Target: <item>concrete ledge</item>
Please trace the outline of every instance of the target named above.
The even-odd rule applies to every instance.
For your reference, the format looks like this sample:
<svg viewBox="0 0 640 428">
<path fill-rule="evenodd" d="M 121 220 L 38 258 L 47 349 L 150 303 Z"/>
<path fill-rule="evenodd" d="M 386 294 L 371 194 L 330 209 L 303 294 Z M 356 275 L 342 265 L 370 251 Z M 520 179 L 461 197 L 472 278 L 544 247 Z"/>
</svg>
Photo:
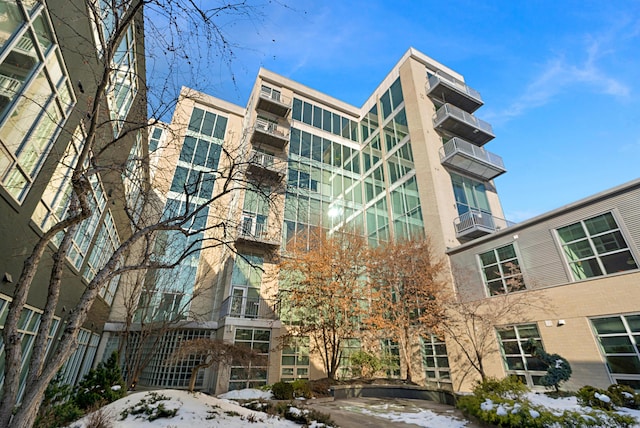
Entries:
<svg viewBox="0 0 640 428">
<path fill-rule="evenodd" d="M 441 390 L 434 390 L 418 386 L 406 385 L 335 385 L 331 387 L 332 394 L 335 400 L 343 399 L 365 397 L 384 398 L 382 397 L 397 398 L 418 399 L 427 400 L 449 405 L 455 405 L 455 397 L 452 392 Z"/>
</svg>

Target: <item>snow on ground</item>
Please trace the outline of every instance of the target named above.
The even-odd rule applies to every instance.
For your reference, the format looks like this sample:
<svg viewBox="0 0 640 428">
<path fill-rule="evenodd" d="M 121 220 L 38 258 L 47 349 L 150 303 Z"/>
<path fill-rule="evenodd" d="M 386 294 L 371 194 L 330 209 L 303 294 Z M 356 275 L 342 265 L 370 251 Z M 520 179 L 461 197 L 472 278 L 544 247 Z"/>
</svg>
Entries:
<svg viewBox="0 0 640 428">
<path fill-rule="evenodd" d="M 423 427 L 436 428 L 461 428 L 466 426 L 469 421 L 461 420 L 453 416 L 440 415 L 430 410 L 422 409 L 416 407 L 412 408 L 407 406 L 394 404 L 382 404 L 380 405 L 369 405 L 365 408 L 352 406 L 343 407 L 343 409 L 377 417 L 395 422 L 402 422 Z"/>
<path fill-rule="evenodd" d="M 272 399 L 273 395 L 271 391 L 264 391 L 257 389 L 246 388 L 248 389 L 236 390 L 230 391 L 226 393 L 218 395 L 218 398 L 224 399 L 239 400 Z"/>
<path fill-rule="evenodd" d="M 275 428 L 300 428 L 298 424 L 262 413 L 244 408 L 235 403 L 225 399 L 216 398 L 202 393 L 190 393 L 186 391 L 170 390 L 159 390 L 154 392 L 169 398 L 152 405 L 157 406 L 162 402 L 165 409 L 178 409 L 177 414 L 171 418 L 161 418 L 151 421 L 129 414 L 125 419 L 121 421 L 121 412 L 126 409 L 139 406 L 140 401 L 149 396 L 149 392 L 140 392 L 129 395 L 108 405 L 103 408 L 113 422 L 113 428 L 165 428 L 169 426 L 173 428 L 211 428 L 215 427 L 234 428 L 242 428 L 250 425 Z M 86 428 L 90 415 L 70 425 L 70 428 Z M 250 420 L 257 423 L 251 424 Z"/>
</svg>

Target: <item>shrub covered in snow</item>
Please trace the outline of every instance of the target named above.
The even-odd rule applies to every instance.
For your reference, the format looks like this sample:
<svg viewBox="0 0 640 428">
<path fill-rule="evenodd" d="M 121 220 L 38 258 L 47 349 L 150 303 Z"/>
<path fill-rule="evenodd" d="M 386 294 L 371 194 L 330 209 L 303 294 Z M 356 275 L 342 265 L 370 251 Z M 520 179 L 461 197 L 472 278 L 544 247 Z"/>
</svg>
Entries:
<svg viewBox="0 0 640 428">
<path fill-rule="evenodd" d="M 588 385 L 587 385 L 577 390 L 576 396 L 580 405 L 605 410 L 613 410 L 614 405 L 606 390 L 601 389 Z"/>
<path fill-rule="evenodd" d="M 460 397 L 456 405 L 467 415 L 472 415 L 483 422 L 503 427 L 602 427 L 632 427 L 636 422 L 633 417 L 619 414 L 615 412 L 576 407 L 576 410 L 552 410 L 540 405 L 536 405 L 524 397 L 523 387 L 527 390 L 526 386 L 508 379 L 498 380 L 494 379 L 480 383 L 474 390 L 474 394 Z"/>
<path fill-rule="evenodd" d="M 621 407 L 625 407 L 633 409 L 640 409 L 640 394 L 635 393 L 634 389 L 627 385 L 617 384 L 613 384 L 608 387 L 607 391 L 613 402 L 617 406 Z"/>
</svg>

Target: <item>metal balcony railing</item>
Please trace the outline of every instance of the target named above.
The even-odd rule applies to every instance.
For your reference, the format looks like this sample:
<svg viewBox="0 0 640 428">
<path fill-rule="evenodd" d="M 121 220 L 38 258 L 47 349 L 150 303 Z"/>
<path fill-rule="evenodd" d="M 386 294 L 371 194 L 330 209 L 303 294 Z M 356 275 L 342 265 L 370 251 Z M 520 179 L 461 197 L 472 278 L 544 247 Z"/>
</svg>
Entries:
<svg viewBox="0 0 640 428">
<path fill-rule="evenodd" d="M 495 217 L 488 213 L 475 210 L 471 210 L 461 215 L 454 220 L 454 224 L 458 238 L 473 239 L 513 225 L 514 223 L 507 220 Z"/>
<path fill-rule="evenodd" d="M 273 320 L 278 318 L 278 306 L 276 301 L 269 301 L 260 297 L 256 298 L 251 298 L 244 296 L 229 296 L 222 303 L 220 311 L 220 317 L 229 317 L 253 319 L 269 319 Z"/>
<path fill-rule="evenodd" d="M 262 118 L 258 117 L 254 125 L 254 132 L 251 140 L 253 144 L 258 146 L 265 144 L 281 149 L 285 147 L 289 140 L 289 135 L 286 129 L 280 126 L 276 123 L 271 122 Z"/>
<path fill-rule="evenodd" d="M 253 167 L 257 166 L 257 167 L 266 169 L 272 172 L 282 175 L 285 173 L 286 169 L 287 163 L 281 159 L 269 154 L 252 150 L 250 156 L 250 165 Z"/>
<path fill-rule="evenodd" d="M 503 161 L 501 157 L 482 148 L 458 137 L 454 137 L 445 143 L 440 149 L 440 159 L 442 164 L 451 167 L 463 170 L 483 180 L 490 180 L 506 172 Z"/>
<path fill-rule="evenodd" d="M 430 95 L 438 86 L 442 87 L 446 87 L 472 100 L 471 107 L 473 111 L 483 105 L 482 97 L 478 91 L 470 87 L 463 82 L 453 77 L 438 72 L 434 75 L 429 76 L 428 81 L 429 86 L 428 91 Z M 445 89 L 444 93 L 453 94 Z"/>
<path fill-rule="evenodd" d="M 282 117 L 286 117 L 291 107 L 291 99 L 282 95 L 280 91 L 266 86 L 262 86 L 259 95 L 257 108 L 267 111 Z"/>
<path fill-rule="evenodd" d="M 22 83 L 21 81 L 4 75 L 0 75 L 0 95 L 6 96 L 8 98 L 12 98 L 16 94 L 20 87 Z"/>
<path fill-rule="evenodd" d="M 274 233 L 269 231 L 266 223 L 266 219 L 260 219 L 256 216 L 243 215 L 242 220 L 238 228 L 238 234 L 237 236 L 239 240 L 248 241 L 270 245 L 279 245 L 280 241 L 278 236 Z"/>
<path fill-rule="evenodd" d="M 436 127 L 449 116 L 453 117 L 471 126 L 494 136 L 492 126 L 488 123 L 463 110 L 448 103 L 446 103 L 436 111 L 433 120 Z"/>
</svg>

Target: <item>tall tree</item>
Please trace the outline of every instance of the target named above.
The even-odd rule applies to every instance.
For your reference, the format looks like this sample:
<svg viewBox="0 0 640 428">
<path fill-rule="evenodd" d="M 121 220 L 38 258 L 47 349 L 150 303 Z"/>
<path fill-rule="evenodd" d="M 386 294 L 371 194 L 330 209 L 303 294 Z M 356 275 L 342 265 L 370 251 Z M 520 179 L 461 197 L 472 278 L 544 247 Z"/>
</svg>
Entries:
<svg viewBox="0 0 640 428">
<path fill-rule="evenodd" d="M 421 239 L 386 243 L 374 249 L 369 260 L 369 275 L 372 292 L 372 297 L 369 316 L 365 319 L 367 325 L 378 330 L 387 337 L 397 341 L 399 348 L 402 365 L 406 371 L 406 380 L 412 381 L 414 354 L 419 351 L 419 345 L 416 341 L 419 337 L 428 335 L 435 331 L 444 316 L 443 296 L 446 292 L 445 263 L 434 254 L 428 240 Z"/>
<path fill-rule="evenodd" d="M 136 0 L 116 2 L 74 0 L 64 3 L 65 14 L 81 17 L 98 29 L 83 40 L 75 19 L 53 16 L 55 31 L 78 37 L 77 43 L 67 42 L 66 50 L 79 48 L 70 54 L 88 67 L 81 82 L 74 82 L 79 101 L 74 114 L 81 116 L 83 133 L 75 161 L 71 165 L 61 158 L 59 165 L 71 170 L 66 214 L 50 222 L 24 258 L 22 271 L 15 283 L 2 335 L 5 353 L 3 394 L 0 403 L 0 426 L 31 427 L 46 387 L 77 346 L 77 334 L 99 293 L 115 276 L 142 269 L 172 269 L 196 253 L 212 247 L 229 246 L 237 221 L 221 219 L 196 226 L 195 220 L 206 212 L 208 206 L 225 201 L 234 191 L 246 187 L 242 151 L 223 148 L 221 167 L 216 170 L 214 191 L 203 204 L 189 204 L 193 189 L 211 178 L 202 176 L 184 188 L 188 201 L 183 208 L 164 213 L 145 173 L 141 174 L 139 203 L 134 205 L 114 194 L 112 202 L 122 210 L 121 217 L 130 222 L 131 228 L 95 272 L 74 307 L 66 309 L 62 334 L 47 359 L 48 337 L 58 306 L 67 260 L 76 232 L 83 229 L 97 210 L 90 197 L 97 177 L 110 178 L 117 182 L 127 169 L 125 141 L 141 131 L 144 140 L 145 131 L 154 121 L 148 122 L 146 100 L 152 117 L 159 117 L 172 110 L 178 98 L 169 81 L 154 80 L 147 86 L 144 75 L 130 76 L 139 88 L 149 89 L 139 109 L 125 118 L 110 114 L 107 107 L 114 102 L 113 85 L 124 77 L 118 66 L 122 59 L 122 42 L 132 30 L 141 38 L 144 25 L 152 35 L 147 42 L 157 44 L 154 53 L 168 75 L 183 61 L 194 61 L 193 50 L 187 49 L 196 37 L 203 36 L 206 41 L 199 49 L 200 54 L 213 50 L 223 58 L 230 59 L 233 46 L 217 23 L 222 15 L 251 17 L 256 9 L 246 1 L 197 4 L 188 0 Z M 19 319 L 37 274 L 48 276 L 46 300 L 31 353 L 26 356 L 28 371 L 21 403 L 14 409 L 20 386 L 23 355 Z M 173 256 L 160 259 L 153 256 L 154 243 L 160 234 L 186 242 Z M 143 148 L 141 161 L 148 169 L 148 159 Z M 151 18 L 143 24 L 141 11 Z M 38 108 L 38 100 L 26 99 Z M 93 52 L 80 49 L 92 47 Z M 144 53 L 136 52 L 140 59 Z M 133 251 L 137 257 L 129 257 Z"/>
<path fill-rule="evenodd" d="M 311 336 L 311 350 L 320 353 L 327 376 L 333 380 L 341 361 L 343 340 L 358 336 L 362 320 L 367 310 L 367 286 L 365 274 L 368 251 L 365 240 L 361 237 L 344 231 L 338 231 L 328 235 L 318 228 L 319 234 L 310 236 L 308 247 L 306 238 L 298 239 L 280 264 L 281 279 L 280 283 L 283 309 L 281 316 L 284 322 L 289 324 L 288 329 L 290 335 L 299 336 Z"/>
</svg>

